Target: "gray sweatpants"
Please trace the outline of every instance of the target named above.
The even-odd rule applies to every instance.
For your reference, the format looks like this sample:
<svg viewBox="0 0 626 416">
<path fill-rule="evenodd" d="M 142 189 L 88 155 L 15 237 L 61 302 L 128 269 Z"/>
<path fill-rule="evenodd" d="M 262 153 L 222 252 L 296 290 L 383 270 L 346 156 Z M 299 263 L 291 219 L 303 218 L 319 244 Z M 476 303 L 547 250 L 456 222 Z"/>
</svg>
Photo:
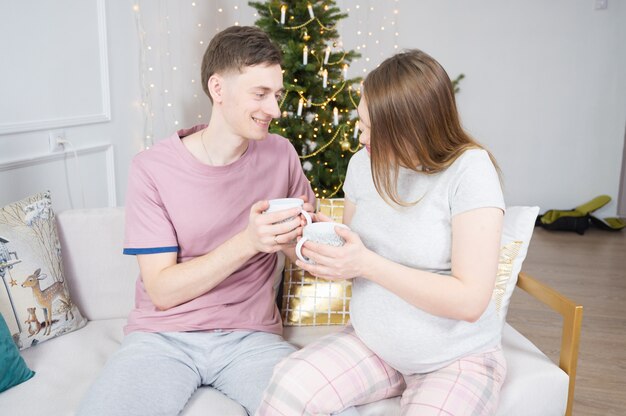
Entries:
<svg viewBox="0 0 626 416">
<path fill-rule="evenodd" d="M 134 332 L 126 336 L 119 350 L 111 356 L 102 371 L 81 402 L 77 414 L 83 416 L 176 415 L 180 413 L 196 389 L 202 385 L 210 385 L 242 405 L 249 414 L 254 414 L 260 402 L 263 391 L 269 382 L 274 366 L 296 349 L 279 335 L 261 332 L 241 331 L 216 331 L 212 332 L 153 333 Z"/>
</svg>

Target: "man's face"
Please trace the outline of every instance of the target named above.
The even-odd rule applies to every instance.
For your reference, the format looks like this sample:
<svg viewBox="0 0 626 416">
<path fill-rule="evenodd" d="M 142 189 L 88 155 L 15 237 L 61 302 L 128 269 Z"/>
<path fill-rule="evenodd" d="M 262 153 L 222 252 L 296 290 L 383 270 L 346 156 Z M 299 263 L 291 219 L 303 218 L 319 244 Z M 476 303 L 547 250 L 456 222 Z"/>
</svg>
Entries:
<svg viewBox="0 0 626 416">
<path fill-rule="evenodd" d="M 224 76 L 224 85 L 222 97 L 222 109 L 225 120 L 230 127 L 232 133 L 245 139 L 258 140 L 264 139 L 268 133 L 268 129 L 273 118 L 278 118 L 281 114 L 279 107 L 279 102 L 283 93 L 282 71 L 280 65 L 257 65 L 243 68 L 241 73 L 237 71 Z"/>
</svg>

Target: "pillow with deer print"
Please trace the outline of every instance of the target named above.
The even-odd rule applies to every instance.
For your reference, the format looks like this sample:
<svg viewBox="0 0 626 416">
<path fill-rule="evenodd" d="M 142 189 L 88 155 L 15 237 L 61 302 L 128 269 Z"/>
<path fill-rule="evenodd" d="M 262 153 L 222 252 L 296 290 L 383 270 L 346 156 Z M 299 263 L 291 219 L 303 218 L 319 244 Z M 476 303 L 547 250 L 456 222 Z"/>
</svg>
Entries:
<svg viewBox="0 0 626 416">
<path fill-rule="evenodd" d="M 71 299 L 67 284 L 63 274 L 61 250 L 57 232 L 55 216 L 49 192 L 43 192 L 10 204 L 0 208 L 0 277 L 2 281 L 0 288 L 0 311 L 19 349 L 24 349 L 42 342 L 83 327 L 87 322 Z"/>
</svg>

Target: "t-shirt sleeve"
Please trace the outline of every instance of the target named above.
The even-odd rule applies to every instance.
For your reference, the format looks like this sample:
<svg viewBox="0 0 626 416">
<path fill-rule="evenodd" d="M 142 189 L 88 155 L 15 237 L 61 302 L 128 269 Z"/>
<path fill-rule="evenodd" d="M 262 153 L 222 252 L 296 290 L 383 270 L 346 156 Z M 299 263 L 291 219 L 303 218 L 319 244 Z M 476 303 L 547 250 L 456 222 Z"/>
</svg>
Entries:
<svg viewBox="0 0 626 416">
<path fill-rule="evenodd" d="M 134 255 L 141 254 L 148 254 L 178 251 L 178 245 L 175 231 L 168 214 L 162 202 L 155 182 L 138 157 L 135 157 L 130 169 L 125 209 L 125 229 L 124 254 Z"/>
<path fill-rule="evenodd" d="M 487 152 L 483 150 L 476 150 L 472 149 L 467 151 L 461 157 L 458 170 L 455 175 L 450 188 L 450 194 L 449 199 L 450 203 L 451 215 L 452 216 L 477 208 L 494 207 L 505 210 L 505 204 L 498 174 Z"/>
<path fill-rule="evenodd" d="M 314 208 L 316 205 L 316 198 L 309 181 L 306 177 L 302 168 L 298 155 L 292 145 L 286 140 L 285 141 L 287 145 L 290 166 L 289 167 L 289 172 L 290 172 L 288 197 L 299 197 L 303 195 L 307 195 L 307 202 L 312 204 Z"/>
</svg>

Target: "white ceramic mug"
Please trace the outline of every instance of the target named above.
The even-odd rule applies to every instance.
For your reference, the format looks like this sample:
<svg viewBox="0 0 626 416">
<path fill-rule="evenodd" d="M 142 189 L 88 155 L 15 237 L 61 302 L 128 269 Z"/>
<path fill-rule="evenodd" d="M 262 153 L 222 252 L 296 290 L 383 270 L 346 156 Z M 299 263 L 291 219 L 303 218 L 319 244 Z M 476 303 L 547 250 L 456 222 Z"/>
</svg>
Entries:
<svg viewBox="0 0 626 416">
<path fill-rule="evenodd" d="M 296 254 L 299 259 L 310 264 L 316 264 L 311 259 L 307 258 L 302 255 L 302 247 L 306 241 L 311 241 L 316 243 L 339 247 L 344 244 L 345 240 L 338 235 L 335 231 L 335 227 L 338 226 L 349 229 L 346 225 L 334 222 L 317 222 L 303 227 L 303 235 L 296 245 Z"/>
<path fill-rule="evenodd" d="M 301 209 L 301 213 L 305 218 L 308 225 L 312 224 L 312 219 L 309 213 L 303 209 L 304 201 L 299 198 L 281 198 L 279 199 L 275 199 L 269 200 L 270 207 L 264 212 L 266 213 L 275 212 L 293 208 L 300 207 Z M 295 217 L 290 217 L 280 222 L 286 222 L 291 220 Z"/>
</svg>

